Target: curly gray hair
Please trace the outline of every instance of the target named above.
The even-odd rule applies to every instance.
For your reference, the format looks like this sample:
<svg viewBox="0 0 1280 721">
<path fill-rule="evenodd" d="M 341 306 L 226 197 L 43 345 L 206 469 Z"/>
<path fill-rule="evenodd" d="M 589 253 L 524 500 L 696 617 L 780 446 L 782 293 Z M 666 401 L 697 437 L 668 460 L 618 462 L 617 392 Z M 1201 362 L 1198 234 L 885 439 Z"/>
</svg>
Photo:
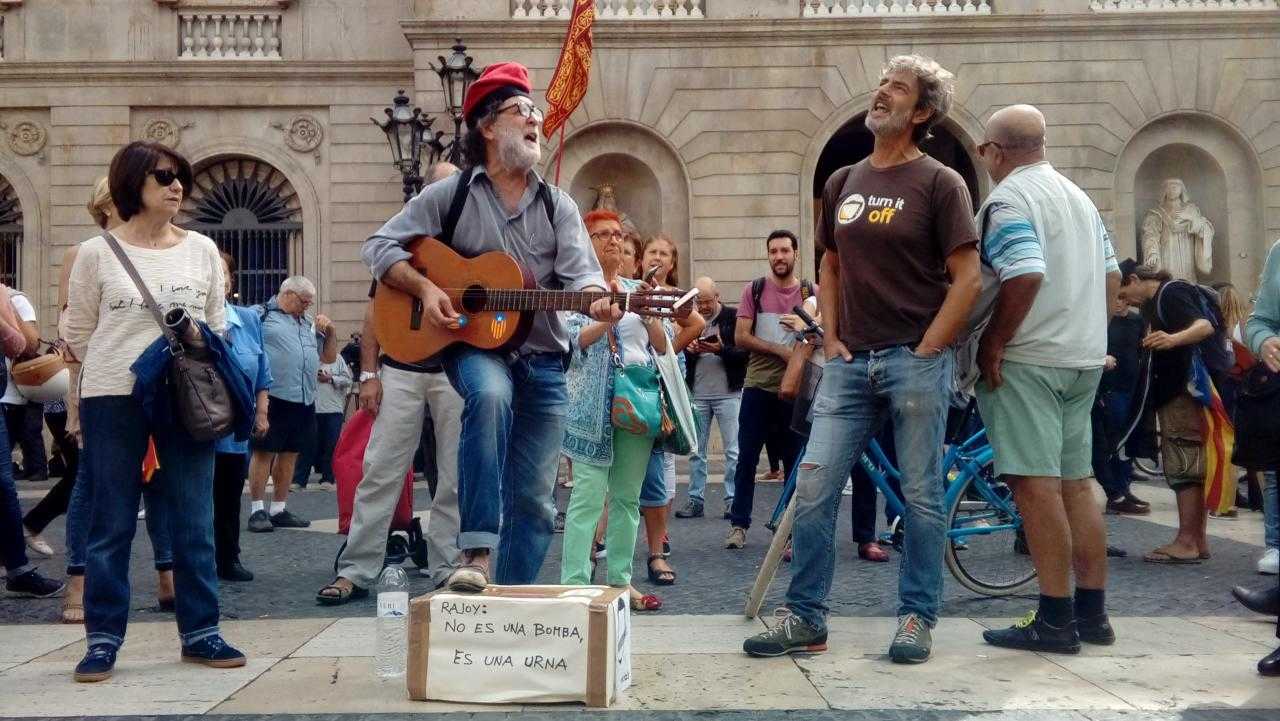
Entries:
<svg viewBox="0 0 1280 721">
<path fill-rule="evenodd" d="M 904 70 L 913 74 L 917 79 L 919 86 L 919 99 L 917 107 L 930 109 L 932 113 L 924 123 L 916 126 L 913 131 L 913 139 L 917 144 L 931 137 L 930 130 L 947 116 L 952 106 L 954 97 L 954 75 L 931 58 L 920 55 L 899 55 L 890 59 L 883 68 L 882 75 Z"/>
</svg>

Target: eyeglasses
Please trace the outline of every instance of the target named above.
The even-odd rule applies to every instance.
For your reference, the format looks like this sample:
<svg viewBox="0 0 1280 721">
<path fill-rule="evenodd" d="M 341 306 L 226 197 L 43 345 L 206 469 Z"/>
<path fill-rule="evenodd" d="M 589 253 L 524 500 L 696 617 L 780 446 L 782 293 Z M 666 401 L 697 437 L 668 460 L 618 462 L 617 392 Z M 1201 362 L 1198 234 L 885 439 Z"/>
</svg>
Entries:
<svg viewBox="0 0 1280 721">
<path fill-rule="evenodd" d="M 499 109 L 496 114 L 502 114 L 513 111 L 521 117 L 527 119 L 532 118 L 536 123 L 540 124 L 543 122 L 545 115 L 542 109 L 530 102 L 518 102 Z"/>
<path fill-rule="evenodd" d="M 153 169 L 147 173 L 153 177 L 160 186 L 165 187 L 171 186 L 179 177 L 176 171 L 169 169 Z"/>
<path fill-rule="evenodd" d="M 625 236 L 622 232 L 616 231 L 598 231 L 589 235 L 594 240 L 621 240 L 625 238 Z"/>
<path fill-rule="evenodd" d="M 286 291 L 296 297 L 300 303 L 304 308 L 309 307 L 314 303 L 314 297 L 304 295 L 295 291 Z"/>
</svg>

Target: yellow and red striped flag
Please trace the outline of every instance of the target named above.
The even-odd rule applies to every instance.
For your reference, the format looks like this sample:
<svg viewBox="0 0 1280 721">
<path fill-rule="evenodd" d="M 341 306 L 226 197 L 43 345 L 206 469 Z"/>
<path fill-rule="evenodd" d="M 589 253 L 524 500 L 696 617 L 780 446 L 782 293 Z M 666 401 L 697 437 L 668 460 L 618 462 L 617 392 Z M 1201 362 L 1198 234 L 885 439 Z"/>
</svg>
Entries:
<svg viewBox="0 0 1280 721">
<path fill-rule="evenodd" d="M 1191 364 L 1188 388 L 1192 395 L 1201 405 L 1205 474 L 1204 492 L 1205 508 L 1221 514 L 1228 511 L 1235 505 L 1237 480 L 1232 469 L 1231 459 L 1234 445 L 1234 429 L 1222 400 L 1214 385 L 1202 358 L 1196 353 Z"/>
</svg>

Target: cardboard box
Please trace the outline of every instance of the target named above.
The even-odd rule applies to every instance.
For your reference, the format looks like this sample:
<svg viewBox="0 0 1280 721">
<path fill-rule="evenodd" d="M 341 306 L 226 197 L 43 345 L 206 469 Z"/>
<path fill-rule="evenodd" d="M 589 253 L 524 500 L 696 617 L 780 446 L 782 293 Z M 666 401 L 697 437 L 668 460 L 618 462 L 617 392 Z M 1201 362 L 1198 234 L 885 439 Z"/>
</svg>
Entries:
<svg viewBox="0 0 1280 721">
<path fill-rule="evenodd" d="M 490 586 L 483 594 L 463 594 L 441 591 L 415 598 L 410 602 L 408 630 L 407 688 L 411 699 L 482 703 L 536 703 L 581 702 L 594 707 L 609 707 L 631 681 L 631 636 L 629 599 L 627 589 L 590 586 Z"/>
</svg>

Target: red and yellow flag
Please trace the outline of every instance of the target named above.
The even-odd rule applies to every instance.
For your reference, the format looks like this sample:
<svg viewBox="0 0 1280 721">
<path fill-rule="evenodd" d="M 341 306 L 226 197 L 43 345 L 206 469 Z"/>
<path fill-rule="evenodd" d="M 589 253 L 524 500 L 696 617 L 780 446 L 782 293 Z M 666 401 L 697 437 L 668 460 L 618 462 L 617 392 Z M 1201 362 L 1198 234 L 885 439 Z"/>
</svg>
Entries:
<svg viewBox="0 0 1280 721">
<path fill-rule="evenodd" d="M 1236 499 L 1237 482 L 1231 462 L 1234 445 L 1234 431 L 1229 415 L 1201 357 L 1197 352 L 1193 357 L 1188 388 L 1191 394 L 1201 405 L 1205 475 L 1204 491 L 1206 508 L 1217 513 L 1225 513 L 1233 507 Z"/>
<path fill-rule="evenodd" d="M 592 27 L 596 16 L 595 0 L 575 0 L 560 58 L 546 94 L 548 106 L 542 132 L 549 139 L 562 127 L 580 103 L 588 89 L 593 46 Z"/>
</svg>

